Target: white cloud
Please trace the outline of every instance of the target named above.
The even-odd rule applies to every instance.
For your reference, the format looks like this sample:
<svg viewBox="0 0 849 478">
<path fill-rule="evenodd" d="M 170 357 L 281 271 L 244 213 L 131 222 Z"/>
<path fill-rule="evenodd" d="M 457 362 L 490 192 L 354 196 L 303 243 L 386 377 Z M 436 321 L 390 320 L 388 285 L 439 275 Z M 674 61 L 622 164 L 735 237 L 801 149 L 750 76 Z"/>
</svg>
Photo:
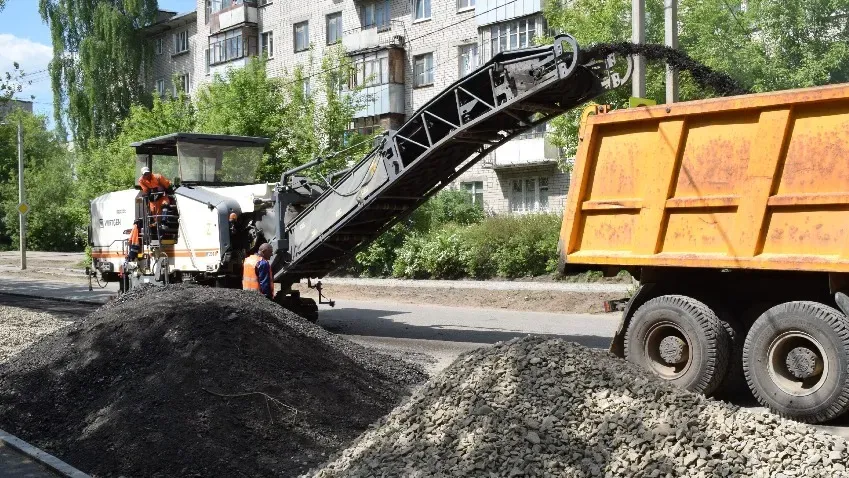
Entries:
<svg viewBox="0 0 849 478">
<path fill-rule="evenodd" d="M 52 47 L 10 34 L 0 34 L 0 74 L 13 71 L 13 63 L 17 62 L 26 74 L 24 82 L 22 92 L 15 96 L 29 101 L 31 96 L 35 96 L 35 102 L 34 109 L 38 112 L 51 114 L 53 97 L 48 74 L 45 72 L 52 57 Z"/>
</svg>

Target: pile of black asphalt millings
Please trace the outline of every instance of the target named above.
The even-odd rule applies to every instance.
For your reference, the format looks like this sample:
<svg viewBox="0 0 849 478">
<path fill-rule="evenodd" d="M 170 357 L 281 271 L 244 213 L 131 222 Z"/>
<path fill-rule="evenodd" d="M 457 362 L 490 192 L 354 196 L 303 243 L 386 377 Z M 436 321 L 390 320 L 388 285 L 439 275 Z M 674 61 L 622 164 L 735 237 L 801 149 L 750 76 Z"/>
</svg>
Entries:
<svg viewBox="0 0 849 478">
<path fill-rule="evenodd" d="M 714 477 L 745 476 L 766 477 L 847 477 L 848 451 L 845 439 L 820 433 L 811 427 L 765 414 L 753 413 L 676 388 L 607 353 L 558 340 L 531 337 L 469 352 L 413 394 L 410 400 L 395 410 L 324 467 L 311 472 L 315 478 L 387 476 L 423 477 L 600 477 Z"/>
<path fill-rule="evenodd" d="M 295 476 L 326 460 L 394 407 L 425 374 L 416 367 L 342 339 L 250 292 L 178 285 L 140 289 L 93 313 L 83 320 L 54 332 L 0 366 L 0 427 L 28 441 L 93 476 L 160 477 L 211 476 Z"/>
</svg>

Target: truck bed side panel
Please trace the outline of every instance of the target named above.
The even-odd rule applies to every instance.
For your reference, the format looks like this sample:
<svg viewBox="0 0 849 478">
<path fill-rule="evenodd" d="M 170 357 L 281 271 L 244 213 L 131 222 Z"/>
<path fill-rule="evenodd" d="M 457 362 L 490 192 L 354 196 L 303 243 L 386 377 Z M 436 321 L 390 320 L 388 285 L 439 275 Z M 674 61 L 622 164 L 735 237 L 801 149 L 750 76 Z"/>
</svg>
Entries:
<svg viewBox="0 0 849 478">
<path fill-rule="evenodd" d="M 849 272 L 849 85 L 824 87 L 710 100 L 620 111 L 591 117 L 583 130 L 561 233 L 561 255 L 566 264 L 630 265 L 828 271 Z"/>
</svg>

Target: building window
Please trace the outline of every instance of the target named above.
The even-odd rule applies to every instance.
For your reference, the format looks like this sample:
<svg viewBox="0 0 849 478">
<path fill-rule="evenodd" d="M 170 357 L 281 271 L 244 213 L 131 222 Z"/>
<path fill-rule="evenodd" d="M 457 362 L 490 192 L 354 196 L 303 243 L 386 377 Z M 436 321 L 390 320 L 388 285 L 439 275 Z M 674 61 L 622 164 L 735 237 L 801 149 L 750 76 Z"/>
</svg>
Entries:
<svg viewBox="0 0 849 478">
<path fill-rule="evenodd" d="M 539 23 L 544 31 L 545 29 L 545 23 L 543 19 L 538 19 L 530 17 L 490 26 L 490 39 L 489 58 L 500 52 L 526 48 L 534 45 L 534 41 L 537 31 L 537 26 Z"/>
<path fill-rule="evenodd" d="M 471 197 L 473 204 L 483 207 L 483 181 L 475 181 L 473 182 L 460 182 L 461 189 L 469 193 Z"/>
<path fill-rule="evenodd" d="M 177 96 L 180 92 L 187 93 L 189 92 L 190 83 L 189 80 L 189 73 L 183 73 L 175 75 L 174 86 L 174 95 Z"/>
<path fill-rule="evenodd" d="M 547 123 L 542 123 L 517 136 L 517 139 L 523 139 L 544 138 L 547 130 Z"/>
<path fill-rule="evenodd" d="M 431 0 L 414 0 L 414 20 L 418 20 L 429 19 L 431 16 Z"/>
<path fill-rule="evenodd" d="M 415 86 L 419 87 L 422 86 L 432 85 L 434 81 L 433 78 L 433 53 L 427 53 L 429 54 L 419 55 L 414 57 Z"/>
<path fill-rule="evenodd" d="M 165 80 L 160 78 L 156 80 L 155 85 L 155 90 L 156 92 L 160 97 L 165 95 Z"/>
<path fill-rule="evenodd" d="M 366 116 L 368 117 L 355 118 L 353 122 L 352 129 L 356 130 L 358 134 L 371 136 L 382 131 L 382 129 L 379 116 Z"/>
<path fill-rule="evenodd" d="M 293 27 L 294 31 L 294 52 L 306 51 L 309 47 L 309 40 L 308 21 L 297 23 Z"/>
<path fill-rule="evenodd" d="M 242 30 L 233 30 L 213 36 L 209 38 L 210 56 L 209 64 L 213 65 L 237 59 L 251 55 L 256 55 L 257 51 L 257 38 L 255 34 L 245 38 L 243 34 Z"/>
<path fill-rule="evenodd" d="M 472 72 L 478 65 L 478 49 L 477 44 L 471 44 L 467 45 L 459 46 L 459 77 L 463 77 Z"/>
<path fill-rule="evenodd" d="M 457 6 L 458 10 L 463 10 L 473 8 L 475 7 L 475 0 L 458 0 Z"/>
<path fill-rule="evenodd" d="M 389 0 L 379 0 L 363 5 L 361 12 L 361 24 L 363 29 L 367 29 L 376 27 L 379 30 L 384 30 L 390 28 L 390 9 Z"/>
<path fill-rule="evenodd" d="M 175 54 L 176 54 L 188 51 L 189 48 L 188 31 L 183 31 L 174 35 Z"/>
<path fill-rule="evenodd" d="M 163 52 L 164 43 L 164 39 L 162 38 L 157 38 L 154 42 L 154 51 L 156 55 L 161 55 Z"/>
<path fill-rule="evenodd" d="M 540 212 L 545 212 L 549 210 L 549 177 L 539 177 L 537 178 L 517 178 L 511 180 L 511 188 L 510 207 L 512 212 L 517 213 Z"/>
<path fill-rule="evenodd" d="M 352 89 L 359 87 L 375 86 L 389 83 L 389 71 L 388 56 L 379 57 L 375 55 L 358 58 L 355 62 L 351 80 L 349 84 Z"/>
<path fill-rule="evenodd" d="M 210 49 L 207 48 L 205 51 L 205 73 L 208 75 L 210 72 L 211 57 L 210 56 Z"/>
<path fill-rule="evenodd" d="M 326 15 L 327 45 L 331 45 L 341 41 L 343 29 L 342 26 L 342 16 L 341 11 L 337 13 Z"/>
<path fill-rule="evenodd" d="M 210 15 L 232 6 L 236 6 L 246 4 L 256 5 L 257 4 L 256 0 L 207 0 L 206 4 L 207 22 Z M 272 0 L 259 0 L 259 6 L 270 4 Z"/>
<path fill-rule="evenodd" d="M 273 36 L 273 32 L 265 32 L 261 34 L 261 52 L 267 56 L 268 58 L 272 58 L 274 54 Z"/>
</svg>

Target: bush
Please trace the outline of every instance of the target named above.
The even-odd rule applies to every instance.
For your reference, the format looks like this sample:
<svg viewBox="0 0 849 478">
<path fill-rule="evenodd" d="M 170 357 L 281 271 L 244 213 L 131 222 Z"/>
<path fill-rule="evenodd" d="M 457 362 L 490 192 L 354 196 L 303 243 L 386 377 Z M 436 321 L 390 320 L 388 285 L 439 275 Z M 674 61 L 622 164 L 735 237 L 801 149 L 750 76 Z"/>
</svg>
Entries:
<svg viewBox="0 0 849 478">
<path fill-rule="evenodd" d="M 435 231 L 424 238 L 424 242 L 420 251 L 421 259 L 425 270 L 430 277 L 435 278 L 454 279 L 464 276 L 466 268 L 465 263 L 468 247 L 465 243 L 457 226 L 449 225 Z"/>
</svg>

